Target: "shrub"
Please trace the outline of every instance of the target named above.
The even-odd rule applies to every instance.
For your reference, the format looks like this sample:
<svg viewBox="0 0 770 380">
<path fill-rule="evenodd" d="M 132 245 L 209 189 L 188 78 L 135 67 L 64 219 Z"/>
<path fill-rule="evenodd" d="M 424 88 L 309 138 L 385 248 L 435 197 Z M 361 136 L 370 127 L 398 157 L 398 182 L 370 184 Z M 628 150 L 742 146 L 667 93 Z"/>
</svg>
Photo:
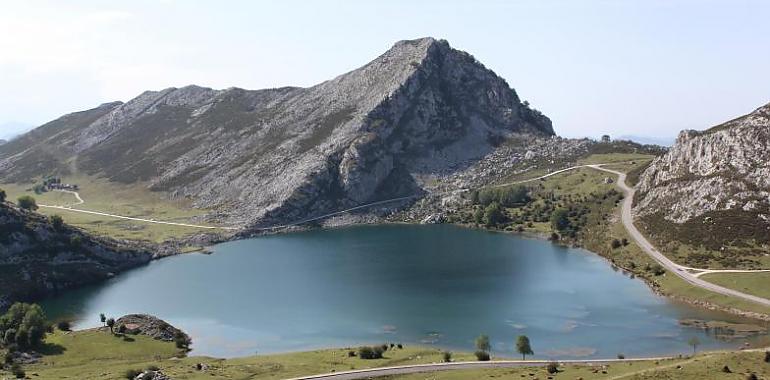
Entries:
<svg viewBox="0 0 770 380">
<path fill-rule="evenodd" d="M 559 368 L 559 366 L 557 362 L 549 362 L 546 367 L 547 372 L 550 374 L 554 374 L 559 372 L 558 366 Z"/>
<path fill-rule="evenodd" d="M 621 247 L 622 244 L 621 243 L 618 239 L 613 239 L 610 244 L 612 249 L 616 249 Z"/>
<path fill-rule="evenodd" d="M 147 371 L 158 371 L 161 369 L 156 365 L 151 365 L 146 368 Z"/>
<path fill-rule="evenodd" d="M 622 354 L 618 354 L 617 356 L 617 359 L 625 359 L 625 355 L 621 353 Z"/>
<path fill-rule="evenodd" d="M 176 345 L 177 348 L 184 349 L 189 349 L 189 345 L 191 344 L 190 338 L 188 337 L 183 333 L 178 331 L 175 335 L 174 337 L 174 341 Z"/>
<path fill-rule="evenodd" d="M 48 218 L 53 228 L 58 231 L 61 231 L 64 224 L 63 221 L 62 217 L 59 215 L 52 215 Z"/>
<path fill-rule="evenodd" d="M 478 350 L 474 353 L 478 361 L 488 361 L 490 360 L 490 356 L 488 352 L 480 350 Z"/>
<path fill-rule="evenodd" d="M 452 353 L 448 351 L 444 351 L 442 355 L 443 362 L 451 362 Z"/>
<path fill-rule="evenodd" d="M 17 203 L 20 208 L 33 211 L 38 209 L 36 202 L 34 197 L 27 195 L 22 195 L 24 196 L 20 196 L 17 200 Z"/>
<path fill-rule="evenodd" d="M 5 202 L 7 196 L 5 191 L 2 189 L 0 189 L 0 203 Z"/>
<path fill-rule="evenodd" d="M 749 380 L 758 380 L 758 378 L 756 374 L 754 373 L 749 373 L 751 374 L 747 375 L 746 379 Z"/>
<path fill-rule="evenodd" d="M 726 365 L 724 367 L 723 365 L 722 372 L 725 373 L 732 373 L 731 369 Z"/>
<path fill-rule="evenodd" d="M 770 363 L 770 351 L 766 351 L 765 354 L 764 360 L 766 363 Z"/>
<path fill-rule="evenodd" d="M 356 356 L 356 352 L 352 350 L 351 350 L 349 351 L 348 352 L 348 357 L 354 357 Z"/>
<path fill-rule="evenodd" d="M 70 331 L 71 329 L 71 325 L 69 321 L 63 320 L 64 321 L 59 321 L 57 324 L 57 328 L 62 331 Z"/>
<path fill-rule="evenodd" d="M 7 365 L 11 365 L 13 363 L 14 357 L 13 353 L 9 350 L 4 355 L 3 359 L 3 363 Z"/>
<path fill-rule="evenodd" d="M 135 377 L 142 373 L 142 371 L 133 369 L 129 369 L 124 373 L 124 377 L 127 379 L 133 380 Z"/>
<path fill-rule="evenodd" d="M 72 235 L 70 238 L 70 244 L 71 246 L 76 248 L 81 246 L 82 242 L 82 237 L 79 235 Z"/>
<path fill-rule="evenodd" d="M 125 334 L 126 332 L 126 326 L 122 324 L 120 325 L 119 325 L 117 330 L 119 334 Z"/>
<path fill-rule="evenodd" d="M 361 346 L 358 351 L 358 357 L 362 359 L 377 359 L 382 358 L 383 352 L 382 347 L 378 346 L 373 348 L 370 346 Z"/>
<path fill-rule="evenodd" d="M 18 363 L 16 363 L 11 366 L 11 372 L 16 378 L 21 379 L 26 377 L 26 373 Z"/>
<path fill-rule="evenodd" d="M 403 349 L 403 346 L 400 342 L 398 345 L 397 343 L 397 348 L 399 349 Z"/>
<path fill-rule="evenodd" d="M 623 238 L 621 239 L 621 243 L 624 247 L 625 246 L 629 245 L 629 242 L 627 238 Z"/>
<path fill-rule="evenodd" d="M 383 352 L 387 351 L 388 350 L 388 346 L 387 344 L 383 344 L 380 346 Z"/>
<path fill-rule="evenodd" d="M 505 215 L 502 208 L 499 203 L 495 202 L 491 202 L 484 210 L 484 214 L 483 221 L 485 225 L 489 226 L 493 226 L 498 224 L 504 221 Z"/>
</svg>

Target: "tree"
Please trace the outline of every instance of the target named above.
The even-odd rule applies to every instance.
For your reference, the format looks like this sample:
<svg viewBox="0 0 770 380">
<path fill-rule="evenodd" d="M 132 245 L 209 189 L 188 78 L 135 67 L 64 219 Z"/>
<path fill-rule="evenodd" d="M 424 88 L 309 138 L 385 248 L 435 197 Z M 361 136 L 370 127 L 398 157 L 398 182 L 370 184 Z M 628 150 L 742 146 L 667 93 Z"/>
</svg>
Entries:
<svg viewBox="0 0 770 380">
<path fill-rule="evenodd" d="M 485 225 L 489 226 L 493 226 L 501 223 L 504 219 L 504 215 L 503 210 L 499 203 L 495 202 L 492 202 L 485 208 L 484 213 L 484 221 Z"/>
<path fill-rule="evenodd" d="M 58 231 L 61 231 L 64 224 L 63 221 L 62 217 L 59 215 L 50 215 L 49 220 L 54 229 Z"/>
<path fill-rule="evenodd" d="M 617 239 L 613 239 L 611 242 L 611 249 L 613 249 L 613 250 L 621 247 L 621 242 Z"/>
<path fill-rule="evenodd" d="M 517 353 L 522 354 L 522 360 L 526 360 L 526 355 L 533 355 L 534 353 L 531 347 L 529 338 L 525 335 L 521 335 L 517 337 L 516 345 Z"/>
<path fill-rule="evenodd" d="M 27 195 L 23 195 L 18 198 L 17 201 L 18 206 L 23 209 L 33 211 L 38 209 L 36 202 L 34 197 Z"/>
<path fill-rule="evenodd" d="M 568 211 L 563 208 L 558 208 L 552 212 L 551 217 L 551 226 L 553 230 L 558 231 L 563 231 L 567 229 L 570 225 L 568 217 Z"/>
<path fill-rule="evenodd" d="M 106 321 L 106 325 L 110 328 L 110 332 L 113 333 L 114 333 L 113 328 L 115 324 L 115 319 L 113 318 L 108 318 Z"/>
<path fill-rule="evenodd" d="M 106 324 L 106 319 L 107 319 L 104 313 L 100 313 L 100 318 L 101 324 L 102 322 L 105 326 Z"/>
<path fill-rule="evenodd" d="M 764 360 L 766 363 L 770 363 L 770 351 L 766 351 L 765 354 Z"/>
<path fill-rule="evenodd" d="M 188 350 L 191 343 L 190 339 L 187 335 L 180 331 L 177 331 L 174 336 L 174 341 L 176 345 L 177 348 L 182 349 Z"/>
<path fill-rule="evenodd" d="M 484 209 L 480 207 L 475 210 L 473 215 L 473 219 L 476 224 L 480 224 L 483 222 L 484 216 Z"/>
<path fill-rule="evenodd" d="M 481 351 L 488 352 L 491 350 L 491 346 L 490 339 L 487 335 L 481 335 L 476 338 L 475 343 L 476 348 Z"/>
<path fill-rule="evenodd" d="M 449 351 L 444 351 L 442 355 L 443 362 L 447 362 L 445 363 L 451 362 L 452 353 Z"/>
<path fill-rule="evenodd" d="M 60 320 L 57 324 L 58 329 L 62 331 L 70 331 L 71 329 L 71 325 L 69 321 L 63 320 L 61 322 Z"/>
<path fill-rule="evenodd" d="M 22 348 L 30 348 L 38 346 L 42 341 L 45 336 L 47 322 L 41 307 L 35 304 L 15 303 L 9 308 L 7 312 L 0 317 L 0 337 L 2 337 L 5 345 L 16 344 Z"/>
<path fill-rule="evenodd" d="M 7 196 L 5 190 L 1 189 L 0 190 L 0 203 L 5 202 Z"/>
<path fill-rule="evenodd" d="M 701 343 L 698 337 L 697 336 L 693 336 L 688 340 L 688 344 L 693 347 L 693 355 L 694 353 L 695 355 L 697 348 Z"/>
</svg>

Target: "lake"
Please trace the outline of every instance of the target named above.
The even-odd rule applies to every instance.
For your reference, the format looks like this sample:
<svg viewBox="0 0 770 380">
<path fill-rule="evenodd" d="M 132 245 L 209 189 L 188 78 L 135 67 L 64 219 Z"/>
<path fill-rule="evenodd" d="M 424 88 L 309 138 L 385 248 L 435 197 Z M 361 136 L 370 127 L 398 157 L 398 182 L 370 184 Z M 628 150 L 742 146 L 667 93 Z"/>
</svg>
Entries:
<svg viewBox="0 0 770 380">
<path fill-rule="evenodd" d="M 728 317 L 679 304 L 654 294 L 644 283 L 612 269 L 603 259 L 587 251 L 557 246 L 549 242 L 512 235 L 441 225 L 429 226 L 395 225 L 357 227 L 276 235 L 224 243 L 212 247 L 213 255 L 189 254 L 163 259 L 120 275 L 104 283 L 72 291 L 42 302 L 49 316 L 74 316 L 77 328 L 99 326 L 99 312 L 116 317 L 130 313 L 151 313 L 188 332 L 193 338 L 193 354 L 226 357 L 389 342 L 430 345 L 456 350 L 473 351 L 474 338 L 482 333 L 491 336 L 494 355 L 515 357 L 513 343 L 519 334 L 528 335 L 538 358 L 609 358 L 623 352 L 626 356 L 661 355 L 692 352 L 686 341 L 695 334 L 703 343 L 700 349 L 737 348 L 743 341 L 721 342 L 695 329 L 679 326 L 679 318 L 724 319 Z"/>
</svg>

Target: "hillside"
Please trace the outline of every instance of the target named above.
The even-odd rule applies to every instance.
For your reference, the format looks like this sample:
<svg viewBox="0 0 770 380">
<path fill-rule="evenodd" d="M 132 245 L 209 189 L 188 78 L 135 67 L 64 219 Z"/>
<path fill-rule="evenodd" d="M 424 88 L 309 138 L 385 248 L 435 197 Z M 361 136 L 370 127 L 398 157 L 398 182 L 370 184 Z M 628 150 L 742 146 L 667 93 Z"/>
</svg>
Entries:
<svg viewBox="0 0 770 380">
<path fill-rule="evenodd" d="M 724 266 L 768 266 L 766 256 L 770 242 L 770 118 L 770 103 L 746 115 L 701 132 L 688 130 L 680 133 L 675 144 L 668 153 L 655 159 L 640 177 L 635 209 L 636 214 L 652 233 L 661 239 L 690 245 L 689 263 L 719 263 Z"/>
<path fill-rule="evenodd" d="M 28 182 L 46 175 L 88 174 L 121 183 L 137 184 L 174 198 L 190 198 L 195 207 L 212 210 L 210 217 L 220 221 L 254 226 L 294 220 L 381 199 L 420 193 L 426 185 L 419 179 L 429 175 L 454 173 L 470 166 L 515 135 L 542 139 L 554 135 L 550 120 L 521 101 L 507 83 L 468 54 L 451 48 L 446 41 L 425 38 L 396 43 L 392 48 L 363 67 L 309 88 L 288 87 L 253 91 L 236 88 L 220 90 L 191 86 L 146 92 L 126 103 L 109 103 L 87 111 L 70 114 L 42 126 L 0 147 L 0 182 L 13 183 Z"/>
<path fill-rule="evenodd" d="M 152 256 L 149 252 L 139 249 L 131 248 L 109 239 L 96 238 L 64 224 L 55 224 L 48 218 L 36 213 L 19 209 L 11 204 L 0 202 L 0 311 L 13 301 L 34 299 L 69 288 L 105 279 L 121 271 L 147 263 Z"/>
</svg>

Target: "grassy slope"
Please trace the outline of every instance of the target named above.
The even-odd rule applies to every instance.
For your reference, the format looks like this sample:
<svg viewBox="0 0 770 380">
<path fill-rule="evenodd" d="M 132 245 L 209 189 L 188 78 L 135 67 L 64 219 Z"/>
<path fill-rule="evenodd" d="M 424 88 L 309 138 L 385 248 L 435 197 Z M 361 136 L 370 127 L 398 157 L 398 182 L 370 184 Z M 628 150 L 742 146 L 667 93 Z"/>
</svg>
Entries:
<svg viewBox="0 0 770 380">
<path fill-rule="evenodd" d="M 44 359 L 39 363 L 25 367 L 27 375 L 36 379 L 121 379 L 127 369 L 144 369 L 153 364 L 175 379 L 283 379 L 297 376 L 364 368 L 437 362 L 441 361 L 441 351 L 432 348 L 409 347 L 387 351 L 384 359 L 374 360 L 365 360 L 347 357 L 348 349 L 331 349 L 285 354 L 247 357 L 232 359 L 219 359 L 203 357 L 175 358 L 178 352 L 172 343 L 158 341 L 142 336 L 131 336 L 129 340 L 113 336 L 103 330 L 86 330 L 77 332 L 63 333 L 58 331 L 47 339 Z M 616 376 L 629 376 L 640 379 L 684 379 L 729 378 L 742 379 L 749 370 L 763 376 L 770 374 L 770 364 L 762 362 L 764 354 L 757 352 L 736 352 L 732 353 L 708 353 L 689 358 L 610 365 L 605 374 L 591 366 L 563 366 L 557 378 L 607 379 Z M 532 373 L 539 378 L 547 378 L 544 368 L 518 368 L 513 369 L 465 370 L 410 375 L 394 377 L 400 379 L 441 379 L 498 378 L 509 379 L 525 377 Z M 722 377 L 721 368 L 726 364 L 737 373 L 731 377 Z M 454 361 L 474 360 L 468 353 L 454 353 Z M 198 362 L 210 367 L 205 371 L 199 371 L 194 367 Z M 0 377 L 10 375 L 0 369 Z M 675 368 L 681 364 L 681 371 Z"/>
<path fill-rule="evenodd" d="M 770 272 L 761 272 L 757 273 L 716 273 L 703 275 L 702 278 L 708 281 L 719 285 L 738 290 L 766 298 L 770 298 Z"/>
<path fill-rule="evenodd" d="M 86 210 L 90 210 L 119 215 L 174 222 L 208 225 L 201 222 L 193 222 L 192 218 L 203 215 L 205 211 L 192 208 L 188 201 L 163 199 L 160 194 L 148 191 L 142 186 L 127 186 L 97 178 L 84 176 L 63 177 L 64 183 L 77 183 L 80 187 L 79 193 L 86 203 L 74 207 Z M 119 239 L 147 240 L 155 242 L 160 242 L 173 238 L 180 238 L 207 230 L 197 228 L 157 224 L 125 220 L 58 209 L 41 208 L 37 211 L 46 214 L 60 214 L 66 223 L 79 227 L 96 234 L 104 235 Z M 9 200 L 13 201 L 21 195 L 33 195 L 39 204 L 62 205 L 74 204 L 76 200 L 72 194 L 57 192 L 49 192 L 37 194 L 29 190 L 33 184 L 0 184 L 0 188 L 6 189 Z"/>
</svg>

